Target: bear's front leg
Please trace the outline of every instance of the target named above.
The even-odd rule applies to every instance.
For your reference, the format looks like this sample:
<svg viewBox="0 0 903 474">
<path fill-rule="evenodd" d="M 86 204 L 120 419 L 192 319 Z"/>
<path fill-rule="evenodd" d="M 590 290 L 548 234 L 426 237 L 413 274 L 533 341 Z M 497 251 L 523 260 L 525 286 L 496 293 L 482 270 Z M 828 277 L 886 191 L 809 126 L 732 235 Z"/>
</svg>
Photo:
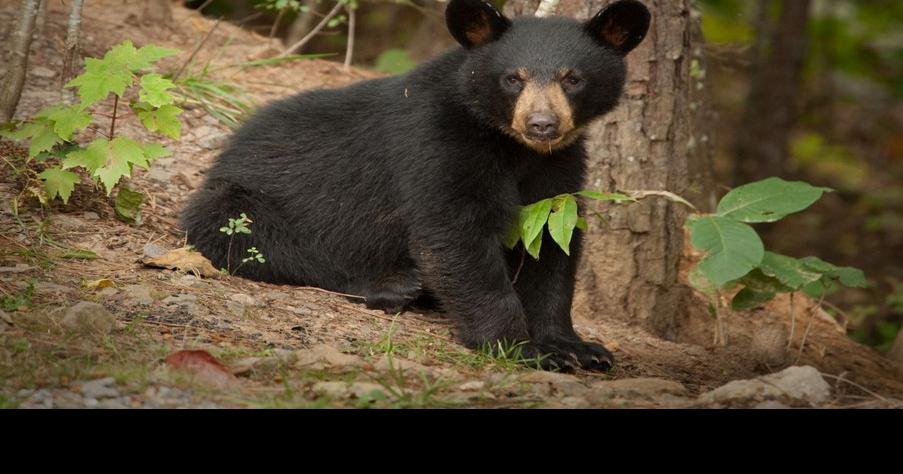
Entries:
<svg viewBox="0 0 903 474">
<path fill-rule="evenodd" d="M 428 288 L 455 321 L 460 337 L 467 346 L 473 349 L 495 351 L 500 345 L 518 344 L 524 359 L 540 359 L 540 366 L 546 370 L 574 368 L 576 364 L 570 355 L 559 348 L 531 339 L 524 308 L 510 280 L 504 253 L 497 236 L 475 231 L 479 226 L 456 226 L 447 221 L 441 224 L 421 220 L 420 225 L 415 227 L 411 236 L 411 255 L 415 259 L 424 287 Z"/>
<path fill-rule="evenodd" d="M 602 345 L 581 340 L 574 330 L 571 315 L 572 302 L 576 269 L 582 242 L 582 234 L 579 230 L 574 233 L 570 245 L 570 256 L 564 253 L 547 232 L 544 236 L 539 261 L 525 253 L 521 244 L 509 253 L 509 264 L 516 278 L 513 285 L 519 295 L 524 310 L 531 339 L 539 343 L 556 348 L 560 353 L 568 355 L 576 364 L 585 369 L 594 370 L 609 370 L 613 365 L 614 359 L 611 353 Z"/>
</svg>

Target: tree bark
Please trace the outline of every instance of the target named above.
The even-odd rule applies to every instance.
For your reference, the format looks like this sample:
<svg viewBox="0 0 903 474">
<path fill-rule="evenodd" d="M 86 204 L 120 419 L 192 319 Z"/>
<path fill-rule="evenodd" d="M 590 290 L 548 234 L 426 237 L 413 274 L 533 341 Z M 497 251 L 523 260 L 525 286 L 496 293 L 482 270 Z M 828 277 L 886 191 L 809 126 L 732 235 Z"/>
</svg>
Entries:
<svg viewBox="0 0 903 474">
<path fill-rule="evenodd" d="M 649 33 L 643 43 L 628 55 L 628 78 L 621 106 L 591 126 L 588 132 L 587 149 L 590 159 L 586 188 L 602 191 L 627 190 L 666 190 L 679 194 L 687 191 L 689 146 L 691 141 L 690 104 L 691 22 L 689 0 L 645 0 L 653 18 Z M 676 335 L 676 315 L 686 289 L 677 283 L 678 265 L 683 249 L 683 223 L 687 213 L 682 207 L 665 200 L 652 198 L 632 205 L 593 205 L 594 209 L 607 216 L 606 220 L 591 218 L 578 273 L 575 312 L 591 317 L 617 318 L 639 324 L 663 337 L 672 338 Z M 585 20 L 612 0 L 561 0 L 556 13 Z M 537 10 L 538 0 L 508 0 L 506 13 L 531 14 Z"/>
<path fill-rule="evenodd" d="M 7 73 L 0 91 L 0 123 L 8 122 L 14 116 L 25 81 L 30 47 L 35 27 L 40 1 L 36 0 L 23 0 L 19 23 L 12 42 L 12 48 L 7 59 Z"/>
<path fill-rule="evenodd" d="M 61 77 L 63 87 L 74 75 L 76 64 L 79 59 L 79 36 L 80 32 L 81 16 L 84 0 L 72 0 L 67 28 L 67 34 L 65 42 L 65 48 L 64 59 Z"/>
<path fill-rule="evenodd" d="M 773 29 L 766 16 L 771 2 L 763 0 L 759 4 L 759 14 L 757 42 L 754 46 L 753 75 L 742 121 L 744 129 L 738 140 L 736 148 L 737 165 L 735 173 L 735 185 L 774 176 L 780 176 L 786 171 L 790 134 L 799 116 L 799 101 L 803 68 L 808 41 L 807 26 L 811 0 L 783 0 L 777 26 Z"/>
</svg>

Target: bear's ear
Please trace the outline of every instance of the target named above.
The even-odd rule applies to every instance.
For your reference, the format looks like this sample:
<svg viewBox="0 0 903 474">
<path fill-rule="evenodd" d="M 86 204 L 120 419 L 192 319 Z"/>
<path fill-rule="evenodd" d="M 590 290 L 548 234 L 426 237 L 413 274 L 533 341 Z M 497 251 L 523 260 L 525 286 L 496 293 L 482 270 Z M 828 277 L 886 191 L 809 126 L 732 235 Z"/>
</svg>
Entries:
<svg viewBox="0 0 903 474">
<path fill-rule="evenodd" d="M 634 0 L 622 0 L 611 4 L 601 10 L 584 25 L 585 30 L 590 36 L 604 44 L 612 47 L 623 56 L 627 54 L 643 41 L 649 28 L 651 16 L 644 4 Z"/>
<path fill-rule="evenodd" d="M 468 49 L 474 48 L 498 39 L 508 28 L 512 22 L 504 16 L 488 1 L 480 0 L 451 0 L 446 10 L 446 21 L 448 29 L 457 42 Z"/>
</svg>

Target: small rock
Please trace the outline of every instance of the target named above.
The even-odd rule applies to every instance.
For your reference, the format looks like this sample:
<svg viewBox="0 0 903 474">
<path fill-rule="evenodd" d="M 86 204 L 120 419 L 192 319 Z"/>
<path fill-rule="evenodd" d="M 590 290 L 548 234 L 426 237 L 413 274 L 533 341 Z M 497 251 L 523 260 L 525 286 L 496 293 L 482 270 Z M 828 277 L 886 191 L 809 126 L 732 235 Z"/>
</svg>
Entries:
<svg viewBox="0 0 903 474">
<path fill-rule="evenodd" d="M 84 401 L 85 406 L 88 408 L 95 408 L 97 407 L 99 403 L 97 399 L 91 398 L 86 398 Z"/>
<path fill-rule="evenodd" d="M 152 295 L 152 290 L 150 287 L 142 285 L 129 285 L 122 288 L 122 291 L 127 295 L 127 299 L 134 304 L 146 306 L 151 304 L 155 301 Z"/>
<path fill-rule="evenodd" d="M 813 403 L 827 402 L 831 396 L 830 385 L 826 382 L 817 369 L 810 366 L 793 366 L 779 372 L 748 380 L 735 380 L 723 386 L 702 394 L 697 400 L 702 403 L 716 403 L 739 402 L 751 400 L 776 399 L 788 398 Z"/>
<path fill-rule="evenodd" d="M 248 316 L 249 307 L 237 302 L 231 301 L 226 302 L 226 306 L 230 313 L 239 318 L 244 318 Z"/>
<path fill-rule="evenodd" d="M 328 367 L 344 368 L 345 367 L 356 367 L 363 368 L 369 366 L 366 362 L 358 356 L 342 353 L 337 349 L 326 344 L 319 344 L 308 350 L 300 350 L 295 352 L 297 359 L 294 364 L 298 367 L 309 369 L 322 369 Z"/>
<path fill-rule="evenodd" d="M 149 243 L 143 246 L 143 252 L 145 257 L 149 257 L 151 258 L 158 257 L 165 254 L 167 250 L 161 246 L 153 243 Z"/>
<path fill-rule="evenodd" d="M 20 273 L 27 272 L 31 270 L 38 268 L 36 267 L 25 264 L 17 264 L 12 267 L 0 267 L 0 273 Z"/>
<path fill-rule="evenodd" d="M 82 215 L 83 219 L 90 220 L 98 220 L 100 217 L 97 213 L 89 211 L 82 213 Z"/>
<path fill-rule="evenodd" d="M 429 368 L 419 363 L 394 356 L 390 357 L 385 353 L 377 362 L 374 366 L 374 368 L 380 371 L 388 371 L 393 370 L 418 374 L 423 373 L 428 374 L 432 374 L 432 370 Z"/>
<path fill-rule="evenodd" d="M 177 305 L 188 309 L 192 309 L 197 301 L 197 296 L 189 294 L 182 294 L 178 295 L 174 295 L 164 298 L 161 302 L 168 305 L 171 304 Z"/>
<path fill-rule="evenodd" d="M 86 397 L 97 399 L 115 397 L 120 396 L 119 392 L 115 387 L 115 379 L 111 377 L 105 377 L 107 378 L 98 379 L 83 383 L 80 388 L 80 392 Z"/>
<path fill-rule="evenodd" d="M 553 384 L 572 383 L 579 383 L 579 379 L 575 375 L 536 370 L 538 371 L 533 371 L 519 377 L 519 380 L 523 382 L 534 383 L 549 383 Z"/>
<path fill-rule="evenodd" d="M 479 381 L 473 380 L 475 381 L 470 381 L 460 385 L 457 390 L 464 391 L 477 391 L 481 390 L 485 387 L 486 383 L 483 381 Z"/>
<path fill-rule="evenodd" d="M 228 135 L 217 128 L 209 126 L 201 126 L 194 129 L 194 134 L 197 138 L 196 143 L 200 146 L 207 149 L 214 149 L 222 147 L 228 139 Z"/>
<path fill-rule="evenodd" d="M 97 303 L 85 301 L 80 301 L 68 309 L 61 321 L 61 325 L 65 328 L 71 330 L 89 331 L 93 332 L 108 333 L 115 327 L 115 317 L 101 305 Z"/>
<path fill-rule="evenodd" d="M 328 395 L 335 398 L 346 398 L 352 396 L 358 398 L 362 398 L 371 394 L 375 391 L 379 391 L 384 392 L 384 388 L 380 385 L 374 383 L 364 382 L 355 382 L 349 383 L 337 381 L 328 381 L 324 382 L 319 382 L 313 385 L 312 390 L 318 393 Z"/>
<path fill-rule="evenodd" d="M 113 287 L 106 287 L 96 293 L 97 295 L 102 297 L 107 298 L 111 297 L 115 295 L 119 292 L 119 290 Z"/>
<path fill-rule="evenodd" d="M 55 77 L 57 73 L 53 70 L 43 66 L 35 66 L 29 69 L 29 73 L 37 77 L 47 79 Z"/>
<path fill-rule="evenodd" d="M 559 403 L 565 407 L 570 408 L 586 408 L 590 407 L 590 404 L 585 398 L 573 396 L 569 396 L 561 399 Z"/>
<path fill-rule="evenodd" d="M 11 316 L 4 311 L 0 310 L 0 333 L 2 333 L 13 326 L 13 322 Z"/>
<path fill-rule="evenodd" d="M 238 293 L 230 295 L 230 300 L 232 301 L 248 307 L 258 306 L 258 303 L 255 298 L 245 294 Z"/>
<path fill-rule="evenodd" d="M 35 290 L 39 293 L 43 293 L 64 294 L 73 293 L 76 289 L 66 286 L 60 285 L 50 282 L 36 282 L 35 285 Z"/>
</svg>

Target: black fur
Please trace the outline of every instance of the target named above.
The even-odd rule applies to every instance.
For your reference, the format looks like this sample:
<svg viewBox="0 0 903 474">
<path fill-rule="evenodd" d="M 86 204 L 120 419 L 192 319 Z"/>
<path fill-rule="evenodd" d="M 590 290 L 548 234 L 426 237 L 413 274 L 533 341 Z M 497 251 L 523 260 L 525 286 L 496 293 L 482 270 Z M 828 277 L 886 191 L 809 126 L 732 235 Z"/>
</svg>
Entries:
<svg viewBox="0 0 903 474">
<path fill-rule="evenodd" d="M 528 357 L 549 353 L 545 367 L 607 369 L 614 358 L 600 345 L 581 341 L 573 329 L 570 314 L 576 264 L 580 252 L 581 232 L 575 233 L 568 258 L 546 234 L 539 262 L 524 256 L 520 247 L 508 252 L 500 242 L 516 216 L 518 206 L 582 188 L 586 155 L 581 139 L 550 154 L 533 151 L 504 132 L 517 97 L 503 90 L 499 77 L 520 66 L 549 77 L 564 66 L 579 71 L 587 86 L 568 97 L 579 127 L 613 109 L 622 93 L 625 77 L 624 52 L 593 39 L 584 25 L 566 18 L 523 18 L 492 24 L 505 26 L 496 40 L 478 46 L 455 49 L 403 75 L 361 82 L 342 89 L 307 92 L 268 105 L 237 131 L 184 211 L 182 222 L 190 243 L 220 267 L 226 267 L 229 238 L 218 229 L 244 211 L 252 220 L 252 235 L 235 235 L 230 258 L 234 269 L 248 247 L 256 246 L 268 262 L 243 264 L 238 273 L 249 279 L 311 286 L 366 296 L 369 305 L 396 311 L 422 295 L 432 296 L 456 321 L 461 339 L 470 347 L 525 340 L 524 353 Z M 448 9 L 457 8 L 462 22 L 480 21 L 480 16 L 460 13 L 470 7 L 486 8 L 480 0 L 452 0 Z M 511 279 L 523 261 L 516 284 Z M 450 29 L 467 27 L 450 21 Z"/>
</svg>

